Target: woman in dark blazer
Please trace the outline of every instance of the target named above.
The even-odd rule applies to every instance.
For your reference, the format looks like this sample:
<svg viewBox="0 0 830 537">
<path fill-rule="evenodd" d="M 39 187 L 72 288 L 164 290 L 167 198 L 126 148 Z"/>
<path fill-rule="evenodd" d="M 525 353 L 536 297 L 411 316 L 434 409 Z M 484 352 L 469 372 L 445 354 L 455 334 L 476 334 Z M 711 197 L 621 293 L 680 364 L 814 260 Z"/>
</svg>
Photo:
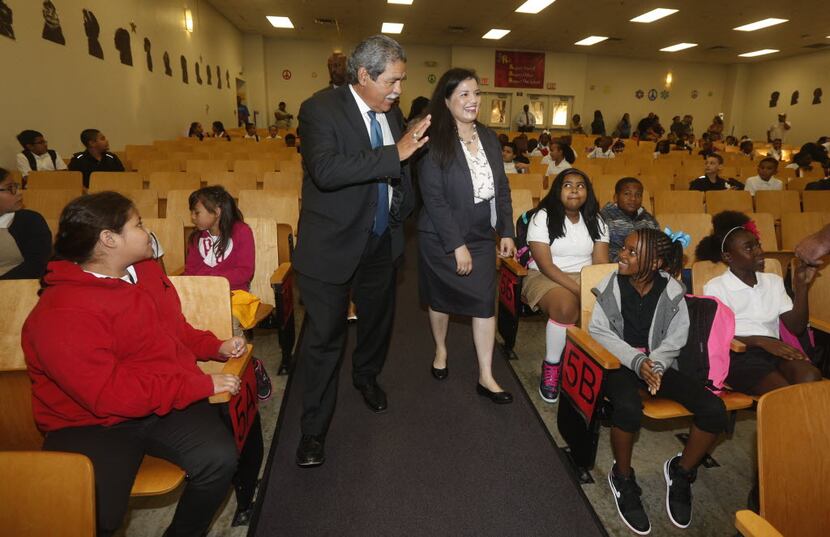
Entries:
<svg viewBox="0 0 830 537">
<path fill-rule="evenodd" d="M 436 346 L 432 375 L 440 380 L 448 377 L 446 340 L 450 313 L 472 317 L 473 334 L 479 365 L 478 393 L 497 403 L 510 403 L 513 395 L 502 390 L 493 377 L 491 367 L 495 335 L 496 233 L 500 238 L 498 253 L 502 256 L 511 256 L 515 253 L 513 217 L 509 184 L 503 168 L 500 145 L 495 132 L 477 122 L 481 98 L 476 74 L 470 70 L 454 68 L 446 72 L 439 81 L 430 103 L 431 124 L 427 152 L 419 159 L 418 170 L 423 206 L 418 222 L 419 238 L 419 286 L 421 301 L 428 304 L 430 323 Z"/>
</svg>

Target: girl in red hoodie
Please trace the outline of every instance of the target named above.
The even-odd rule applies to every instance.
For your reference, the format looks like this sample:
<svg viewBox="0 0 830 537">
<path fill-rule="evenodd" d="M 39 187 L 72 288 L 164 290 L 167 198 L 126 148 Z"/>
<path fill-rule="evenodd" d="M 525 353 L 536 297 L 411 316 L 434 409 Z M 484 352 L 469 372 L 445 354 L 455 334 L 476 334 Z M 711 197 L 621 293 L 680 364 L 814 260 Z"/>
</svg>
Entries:
<svg viewBox="0 0 830 537">
<path fill-rule="evenodd" d="M 170 460 L 187 471 L 189 478 L 166 536 L 197 536 L 205 534 L 231 483 L 238 463 L 234 440 L 219 414 L 206 400 L 216 393 L 240 391 L 240 379 L 234 375 L 202 373 L 195 361 L 241 356 L 246 342 L 238 336 L 222 342 L 209 332 L 195 329 L 184 320 L 178 295 L 158 264 L 153 261 L 150 239 L 131 200 L 115 192 L 103 192 L 74 199 L 62 212 L 55 244 L 55 259 L 48 264 L 42 295 L 23 327 L 22 343 L 32 384 L 33 411 L 38 426 L 46 435 L 43 449 L 81 453 L 91 459 L 95 473 L 98 536 L 112 535 L 120 526 L 127 508 L 133 480 L 145 453 Z"/>
</svg>

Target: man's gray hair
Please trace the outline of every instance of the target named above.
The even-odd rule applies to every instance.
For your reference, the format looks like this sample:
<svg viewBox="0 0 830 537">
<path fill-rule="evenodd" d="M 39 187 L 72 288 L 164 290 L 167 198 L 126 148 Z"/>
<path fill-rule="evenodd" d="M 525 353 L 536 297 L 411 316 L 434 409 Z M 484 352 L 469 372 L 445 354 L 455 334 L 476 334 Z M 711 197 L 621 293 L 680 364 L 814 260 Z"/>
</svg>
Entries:
<svg viewBox="0 0 830 537">
<path fill-rule="evenodd" d="M 365 68 L 372 80 L 377 80 L 378 76 L 385 71 L 389 63 L 397 61 L 406 62 L 406 55 L 400 44 L 392 38 L 379 34 L 367 38 L 358 45 L 348 59 L 347 73 L 348 83 L 355 85 L 358 81 L 358 71 L 360 67 Z"/>
</svg>

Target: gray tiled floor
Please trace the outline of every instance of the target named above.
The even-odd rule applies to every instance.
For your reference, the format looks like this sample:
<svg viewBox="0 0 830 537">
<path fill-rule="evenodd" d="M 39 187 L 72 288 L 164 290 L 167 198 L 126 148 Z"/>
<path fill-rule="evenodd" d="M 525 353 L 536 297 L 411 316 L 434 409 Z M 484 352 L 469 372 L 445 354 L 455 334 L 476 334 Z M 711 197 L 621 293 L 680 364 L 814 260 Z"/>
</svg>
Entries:
<svg viewBox="0 0 830 537">
<path fill-rule="evenodd" d="M 712 469 L 701 468 L 694 489 L 694 513 L 692 525 L 686 530 L 676 529 L 669 521 L 665 513 L 665 487 L 661 468 L 664 460 L 682 448 L 674 434 L 687 431 L 688 421 L 681 420 L 659 423 L 646 421 L 636 444 L 633 460 L 643 492 L 643 500 L 652 522 L 652 535 L 719 536 L 734 536 L 733 516 L 735 511 L 744 507 L 751 482 L 755 456 L 755 412 L 740 412 L 734 436 L 723 439 L 713 453 L 720 466 Z M 518 360 L 511 362 L 516 372 L 558 444 L 564 445 L 555 425 L 557 406 L 544 403 L 537 393 L 540 363 L 544 350 L 544 323 L 533 318 L 522 320 L 517 341 Z M 602 428 L 596 466 L 592 472 L 595 483 L 582 486 L 584 491 L 611 536 L 635 535 L 620 522 L 605 479 L 611 463 L 607 428 Z M 160 536 L 169 521 L 176 503 L 177 494 L 173 493 L 164 497 L 136 499 L 131 502 L 131 508 L 123 535 L 130 537 Z M 280 404 L 284 393 L 286 378 L 275 375 L 280 356 L 274 331 L 258 331 L 254 342 L 257 356 L 265 361 L 274 385 L 274 397 L 260 407 L 267 453 L 273 436 Z M 233 494 L 229 498 L 211 529 L 210 537 L 243 537 L 248 528 L 230 528 L 230 521 L 235 509 Z M 419 535 L 414 528 L 412 536 Z"/>
</svg>

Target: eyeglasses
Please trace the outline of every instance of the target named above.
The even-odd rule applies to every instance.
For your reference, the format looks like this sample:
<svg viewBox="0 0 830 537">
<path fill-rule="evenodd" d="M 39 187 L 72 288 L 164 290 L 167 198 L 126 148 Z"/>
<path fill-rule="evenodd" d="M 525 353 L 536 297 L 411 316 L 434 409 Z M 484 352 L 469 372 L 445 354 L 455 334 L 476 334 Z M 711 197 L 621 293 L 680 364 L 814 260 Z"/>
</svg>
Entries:
<svg viewBox="0 0 830 537">
<path fill-rule="evenodd" d="M 6 188 L 4 188 L 0 189 L 0 192 L 8 192 L 12 195 L 16 195 L 19 190 L 20 190 L 21 186 L 19 183 L 9 183 Z"/>
</svg>

